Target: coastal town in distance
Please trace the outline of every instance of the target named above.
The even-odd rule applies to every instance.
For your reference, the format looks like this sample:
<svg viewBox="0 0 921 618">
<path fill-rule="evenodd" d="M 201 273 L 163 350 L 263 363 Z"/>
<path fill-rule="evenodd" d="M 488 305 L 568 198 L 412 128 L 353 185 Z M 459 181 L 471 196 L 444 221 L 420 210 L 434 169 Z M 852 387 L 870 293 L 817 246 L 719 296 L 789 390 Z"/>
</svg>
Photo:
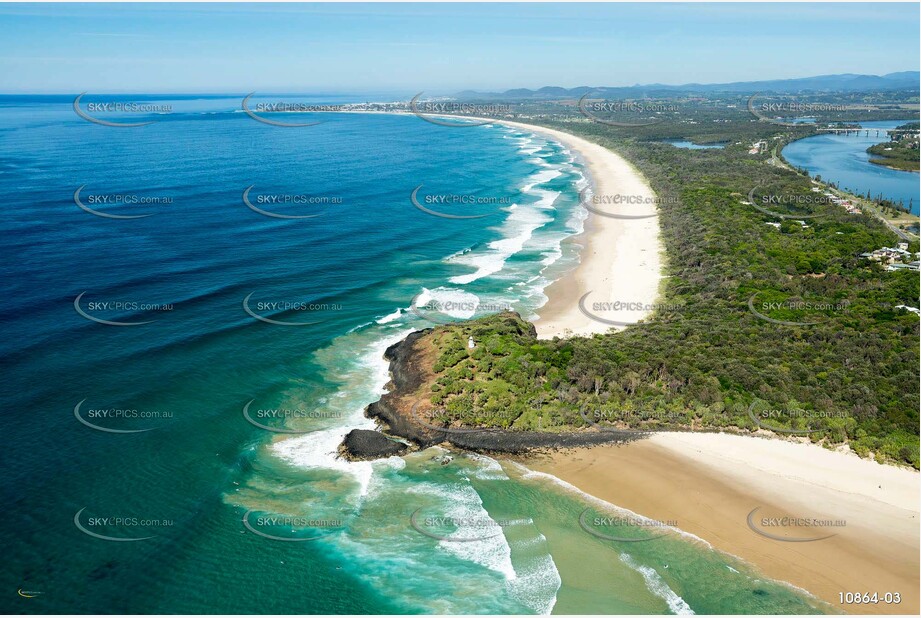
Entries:
<svg viewBox="0 0 921 618">
<path fill-rule="evenodd" d="M 921 184 L 919 180 L 921 3 L 115 3 L 52 5 L 0 2 L 0 27 L 9 35 L 0 62 L 0 184 L 11 203 L 3 225 L 3 431 L 8 445 L 1 487 L 9 520 L 0 530 L 4 615 L 800 615 L 918 615 L 921 610 Z M 753 28 L 779 34 L 770 47 L 749 45 Z"/>
</svg>

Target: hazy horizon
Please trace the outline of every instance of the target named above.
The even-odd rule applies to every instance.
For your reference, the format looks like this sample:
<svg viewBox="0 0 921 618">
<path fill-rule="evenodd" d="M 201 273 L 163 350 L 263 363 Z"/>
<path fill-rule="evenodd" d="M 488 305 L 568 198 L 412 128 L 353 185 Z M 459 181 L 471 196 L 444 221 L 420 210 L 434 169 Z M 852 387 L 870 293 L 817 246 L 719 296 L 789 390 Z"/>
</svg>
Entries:
<svg viewBox="0 0 921 618">
<path fill-rule="evenodd" d="M 917 60 L 919 4 L 911 3 L 765 5 L 761 4 L 494 4 L 488 5 L 338 4 L 240 4 L 222 5 L 81 4 L 0 5 L 0 22 L 6 35 L 0 46 L 0 92 L 7 94 L 51 94 L 81 92 L 201 94 L 243 92 L 347 93 L 491 91 L 522 88 L 701 83 L 705 84 L 786 79 L 848 73 L 878 75 L 920 69 L 904 65 L 906 57 Z"/>
</svg>

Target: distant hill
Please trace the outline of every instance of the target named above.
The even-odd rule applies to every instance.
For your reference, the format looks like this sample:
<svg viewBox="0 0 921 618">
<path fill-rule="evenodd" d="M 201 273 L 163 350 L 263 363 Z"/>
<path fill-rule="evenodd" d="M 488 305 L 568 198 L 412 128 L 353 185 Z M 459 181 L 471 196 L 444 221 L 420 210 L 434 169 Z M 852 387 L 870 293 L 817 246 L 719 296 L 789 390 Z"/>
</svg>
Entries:
<svg viewBox="0 0 921 618">
<path fill-rule="evenodd" d="M 636 97 L 684 94 L 745 93 L 766 92 L 792 94 L 894 90 L 909 90 L 918 91 L 921 74 L 917 71 L 903 71 L 880 76 L 874 75 L 846 74 L 827 75 L 803 78 L 725 83 L 721 84 L 700 84 L 694 83 L 678 85 L 654 84 L 619 87 L 592 87 L 586 86 L 567 88 L 548 86 L 537 89 L 516 89 L 503 92 L 480 92 L 469 90 L 458 93 L 457 98 L 548 99 L 577 98 L 591 91 L 601 96 L 618 97 Z"/>
</svg>

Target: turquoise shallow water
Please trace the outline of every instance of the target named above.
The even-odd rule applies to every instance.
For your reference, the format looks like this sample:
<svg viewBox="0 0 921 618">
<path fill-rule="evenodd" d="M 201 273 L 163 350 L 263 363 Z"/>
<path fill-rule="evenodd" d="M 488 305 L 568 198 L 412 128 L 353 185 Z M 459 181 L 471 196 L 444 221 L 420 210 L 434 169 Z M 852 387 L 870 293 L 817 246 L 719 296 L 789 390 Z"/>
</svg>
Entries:
<svg viewBox="0 0 921 618">
<path fill-rule="evenodd" d="M 4 590 L 40 592 L 33 598 L 5 595 L 0 608 L 14 612 L 445 613 L 544 613 L 552 610 L 620 613 L 817 612 L 816 602 L 679 533 L 624 548 L 589 535 L 578 524 L 588 499 L 512 464 L 433 449 L 402 459 L 350 465 L 335 458 L 336 447 L 349 428 L 372 426 L 361 411 L 380 396 L 388 378 L 382 350 L 427 322 L 409 310 L 413 300 L 512 306 L 529 317 L 544 300 L 541 289 L 576 261 L 575 246 L 562 241 L 582 228 L 577 195 L 585 180 L 571 152 L 534 135 L 499 127 L 441 128 L 407 116 L 324 114 L 322 124 L 302 129 L 268 127 L 238 113 L 235 98 L 183 98 L 154 124 L 130 130 L 97 126 L 77 118 L 64 98 L 0 98 L 0 185 L 11 201 L 2 244 L 4 435 L 2 496 L 9 516 L 1 532 L 5 556 L 0 572 Z M 464 220 L 436 218 L 413 207 L 409 194 L 421 184 L 420 195 L 451 194 L 509 198 L 497 206 L 443 206 L 448 212 L 490 216 Z M 100 213 L 147 218 L 111 219 L 87 213 L 74 204 L 73 193 L 84 184 L 82 196 L 132 195 L 170 199 L 145 204 L 92 202 Z M 277 214 L 319 217 L 281 220 L 247 209 L 241 192 L 251 185 L 254 203 Z M 296 195 L 327 198 L 324 204 L 258 201 L 257 196 Z M 153 321 L 132 327 L 103 325 L 78 314 L 73 301 L 83 293 L 79 307 L 94 318 L 116 322 Z M 260 428 L 243 417 L 246 404 L 252 421 L 302 433 L 285 435 Z M 243 310 L 245 298 L 254 313 L 275 322 L 310 322 L 302 327 L 261 321 Z"/>
</svg>

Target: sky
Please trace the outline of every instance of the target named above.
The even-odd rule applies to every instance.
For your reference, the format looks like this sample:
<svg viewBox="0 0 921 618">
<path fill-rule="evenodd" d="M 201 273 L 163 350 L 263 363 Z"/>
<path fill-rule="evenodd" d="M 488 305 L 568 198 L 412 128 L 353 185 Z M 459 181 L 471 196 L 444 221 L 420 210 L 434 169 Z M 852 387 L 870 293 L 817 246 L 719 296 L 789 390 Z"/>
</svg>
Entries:
<svg viewBox="0 0 921 618">
<path fill-rule="evenodd" d="M 615 86 L 656 83 L 712 83 L 802 77 L 840 73 L 880 74 L 919 69 L 919 3 L 873 3 L 829 4 L 465 4 L 0 4 L 0 93 L 233 93 L 254 91 L 284 93 L 454 92 L 465 89 L 498 90 L 547 86 Z"/>
</svg>

